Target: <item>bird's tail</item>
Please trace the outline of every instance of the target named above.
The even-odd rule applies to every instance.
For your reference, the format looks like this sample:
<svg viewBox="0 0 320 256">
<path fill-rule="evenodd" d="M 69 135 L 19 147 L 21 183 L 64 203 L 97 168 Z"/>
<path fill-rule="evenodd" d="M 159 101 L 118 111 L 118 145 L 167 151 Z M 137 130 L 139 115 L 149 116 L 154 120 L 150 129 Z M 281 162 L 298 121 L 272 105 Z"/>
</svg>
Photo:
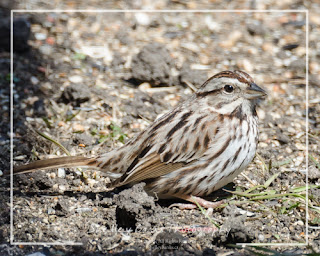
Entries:
<svg viewBox="0 0 320 256">
<path fill-rule="evenodd" d="M 52 159 L 40 160 L 35 162 L 19 166 L 15 166 L 13 170 L 14 175 L 15 174 L 19 174 L 32 172 L 38 170 L 42 170 L 54 168 L 67 167 L 92 167 L 94 168 L 96 163 L 96 159 L 94 158 L 85 157 L 81 156 L 67 156 L 65 157 L 54 158 Z"/>
</svg>

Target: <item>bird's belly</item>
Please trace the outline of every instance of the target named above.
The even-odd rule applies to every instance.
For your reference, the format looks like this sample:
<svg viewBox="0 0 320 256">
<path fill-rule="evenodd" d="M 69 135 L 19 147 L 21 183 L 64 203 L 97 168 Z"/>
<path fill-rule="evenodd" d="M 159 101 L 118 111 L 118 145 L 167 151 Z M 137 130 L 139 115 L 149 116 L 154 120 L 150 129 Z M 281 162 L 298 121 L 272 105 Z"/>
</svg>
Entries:
<svg viewBox="0 0 320 256">
<path fill-rule="evenodd" d="M 212 159 L 211 163 L 207 164 L 208 160 L 207 159 L 199 160 L 190 165 L 165 175 L 157 178 L 146 186 L 153 192 L 157 193 L 159 197 L 174 195 L 184 195 L 205 196 L 222 187 L 232 181 L 252 160 L 255 154 L 256 148 L 256 143 L 254 139 L 240 142 L 232 142 L 219 157 Z"/>
<path fill-rule="evenodd" d="M 228 165 L 224 168 L 222 168 L 223 164 L 219 165 L 215 170 L 211 169 L 211 171 L 213 174 L 214 178 L 210 177 L 208 179 L 209 182 L 204 185 L 210 188 L 206 194 L 209 194 L 216 190 L 217 190 L 229 183 L 245 169 L 252 160 L 255 154 L 256 148 L 255 142 L 254 144 L 249 144 L 247 150 L 243 150 L 239 155 L 234 162 L 230 161 Z"/>
</svg>

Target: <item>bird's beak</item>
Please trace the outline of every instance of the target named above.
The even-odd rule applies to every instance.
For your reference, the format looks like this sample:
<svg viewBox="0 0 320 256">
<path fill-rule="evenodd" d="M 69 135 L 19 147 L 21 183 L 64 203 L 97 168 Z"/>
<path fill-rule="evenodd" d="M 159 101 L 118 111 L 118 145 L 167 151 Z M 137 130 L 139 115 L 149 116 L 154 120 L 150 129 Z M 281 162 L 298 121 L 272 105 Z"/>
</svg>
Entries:
<svg viewBox="0 0 320 256">
<path fill-rule="evenodd" d="M 267 93 L 261 88 L 256 84 L 251 82 L 250 87 L 247 88 L 245 92 L 245 97 L 250 100 L 253 99 L 261 98 L 267 95 Z"/>
</svg>

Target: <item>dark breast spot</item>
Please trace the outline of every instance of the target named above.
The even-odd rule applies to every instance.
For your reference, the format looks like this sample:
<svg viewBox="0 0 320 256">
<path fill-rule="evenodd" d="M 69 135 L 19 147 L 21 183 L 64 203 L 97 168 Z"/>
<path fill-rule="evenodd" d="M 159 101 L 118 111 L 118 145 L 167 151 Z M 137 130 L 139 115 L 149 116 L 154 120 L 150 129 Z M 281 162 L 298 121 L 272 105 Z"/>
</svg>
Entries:
<svg viewBox="0 0 320 256">
<path fill-rule="evenodd" d="M 167 152 L 167 154 L 166 152 L 163 158 L 164 163 L 165 162 L 168 162 L 171 158 L 173 154 L 171 152 Z"/>
<path fill-rule="evenodd" d="M 208 133 L 206 133 L 203 144 L 204 144 L 204 148 L 206 148 L 207 150 L 209 143 L 210 139 Z"/>
<path fill-rule="evenodd" d="M 241 105 L 239 106 L 238 106 L 234 109 L 230 115 L 230 117 L 235 117 L 241 120 L 243 120 L 243 116 L 242 109 Z"/>
<path fill-rule="evenodd" d="M 159 154 L 163 153 L 167 146 L 167 144 L 163 144 L 159 149 L 158 152 Z"/>
<path fill-rule="evenodd" d="M 112 159 L 108 159 L 108 161 L 102 164 L 104 165 L 100 166 L 102 169 L 109 166 Z"/>
<path fill-rule="evenodd" d="M 182 152 L 186 152 L 189 146 L 188 141 L 186 141 L 183 146 L 182 148 Z"/>
<path fill-rule="evenodd" d="M 121 158 L 119 157 L 114 159 L 113 159 L 112 163 L 111 161 L 112 165 L 114 165 L 118 164 L 121 160 Z"/>
<path fill-rule="evenodd" d="M 222 168 L 221 167 L 221 172 L 225 172 L 224 171 L 228 165 L 230 161 L 230 159 L 228 159 L 224 164 Z"/>
<path fill-rule="evenodd" d="M 210 159 L 212 161 L 213 161 L 225 151 L 229 144 L 231 140 L 230 136 L 229 138 L 223 145 L 220 150 L 215 153 Z"/>
<path fill-rule="evenodd" d="M 189 195 L 188 191 L 191 189 L 192 185 L 193 184 L 189 184 L 189 186 L 188 184 L 186 188 L 185 186 L 184 193 L 188 193 Z"/>
<path fill-rule="evenodd" d="M 158 130 L 158 129 L 171 121 L 177 114 L 181 112 L 181 110 L 179 109 L 177 109 L 173 112 L 172 112 L 165 118 L 152 128 L 149 133 L 153 133 Z"/>
<path fill-rule="evenodd" d="M 174 133 L 184 126 L 187 122 L 187 118 L 192 114 L 191 110 L 190 112 L 185 113 L 181 118 L 179 122 L 169 131 L 166 137 L 167 139 L 171 137 Z"/>
<path fill-rule="evenodd" d="M 200 146 L 199 139 L 198 137 L 194 145 L 194 150 L 197 151 L 198 151 Z"/>
<path fill-rule="evenodd" d="M 190 127 L 190 125 L 189 125 L 187 126 L 186 126 L 183 132 L 185 134 L 186 134 Z"/>
<path fill-rule="evenodd" d="M 202 183 L 201 182 L 208 178 L 208 176 L 205 176 L 201 178 L 198 180 L 198 183 Z"/>
<path fill-rule="evenodd" d="M 234 162 L 236 161 L 238 157 L 240 152 L 241 152 L 242 148 L 242 146 L 240 147 L 239 148 L 236 152 L 232 160 L 232 163 L 236 163 Z"/>
<path fill-rule="evenodd" d="M 181 192 L 182 187 L 180 186 L 178 187 L 174 190 L 173 194 L 179 194 L 180 190 Z"/>
<path fill-rule="evenodd" d="M 205 116 L 200 116 L 202 117 L 198 117 L 194 123 L 194 127 L 196 127 Z"/>
</svg>

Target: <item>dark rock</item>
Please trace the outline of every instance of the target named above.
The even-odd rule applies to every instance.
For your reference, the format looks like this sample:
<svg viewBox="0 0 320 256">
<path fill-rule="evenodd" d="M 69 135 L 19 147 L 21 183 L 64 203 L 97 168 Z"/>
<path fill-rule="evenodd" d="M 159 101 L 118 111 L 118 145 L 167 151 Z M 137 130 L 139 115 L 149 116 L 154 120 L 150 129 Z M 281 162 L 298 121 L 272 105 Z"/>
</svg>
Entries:
<svg viewBox="0 0 320 256">
<path fill-rule="evenodd" d="M 87 146 L 92 144 L 93 140 L 93 137 L 88 135 L 84 133 L 80 133 L 82 134 L 75 134 L 73 140 L 73 141 L 76 145 L 83 144 Z"/>
<path fill-rule="evenodd" d="M 251 23 L 247 25 L 247 29 L 250 35 L 258 35 L 263 36 L 266 32 L 266 31 L 262 24 L 260 23 Z"/>
<path fill-rule="evenodd" d="M 112 63 L 111 61 L 111 66 L 116 67 L 117 67 L 124 64 L 126 62 L 125 60 L 119 52 L 115 52 L 113 58 Z"/>
<path fill-rule="evenodd" d="M 59 216 L 65 216 L 69 214 L 70 214 L 70 210 L 69 208 L 68 201 L 66 200 L 59 200 L 54 208 L 55 210 L 55 214 Z"/>
<path fill-rule="evenodd" d="M 277 134 L 277 140 L 282 144 L 286 144 L 290 142 L 290 137 L 282 132 L 279 131 Z"/>
<path fill-rule="evenodd" d="M 184 32 L 180 30 L 175 30 L 171 31 L 168 31 L 164 34 L 164 38 L 165 37 L 172 39 L 183 36 L 184 34 Z"/>
<path fill-rule="evenodd" d="M 189 65 L 185 63 L 182 67 L 180 73 L 179 79 L 181 83 L 183 83 L 188 82 L 192 84 L 196 87 L 198 88 L 207 80 L 207 76 L 205 72 L 197 70 L 192 70 Z"/>
<path fill-rule="evenodd" d="M 29 45 L 27 43 L 28 40 L 30 35 L 30 23 L 27 19 L 23 17 L 18 17 L 20 18 L 14 18 L 13 25 L 13 43 L 14 51 L 21 52 L 25 51 L 29 49 Z M 10 19 L 9 17 L 0 20 L 0 50 L 8 51 L 9 53 L 10 49 Z"/>
<path fill-rule="evenodd" d="M 147 119 L 150 120 L 155 120 L 158 114 L 160 114 L 163 110 L 163 106 L 160 101 L 143 92 L 140 91 L 139 93 L 135 93 L 133 98 L 129 101 L 124 102 L 124 108 L 126 113 L 134 117 L 140 118 L 142 116 Z M 132 120 L 128 119 L 129 123 L 133 121 Z M 125 124 L 127 120 L 124 120 L 123 124 Z"/>
<path fill-rule="evenodd" d="M 295 21 L 291 21 L 284 23 L 283 22 L 283 26 L 292 26 L 297 28 L 305 26 L 306 22 L 305 20 L 293 20 Z"/>
<path fill-rule="evenodd" d="M 120 41 L 120 43 L 125 45 L 129 45 L 133 42 L 131 38 L 129 36 L 125 29 L 120 29 L 118 33 L 114 36 Z"/>
<path fill-rule="evenodd" d="M 216 256 L 216 252 L 215 254 L 214 250 L 208 248 L 204 249 L 204 250 L 202 255 L 205 256 Z"/>
<path fill-rule="evenodd" d="M 181 235 L 180 233 L 173 230 L 164 230 L 156 236 L 154 243 L 151 247 L 152 251 L 152 255 L 202 255 L 202 253 L 191 244 L 190 243 L 187 238 Z"/>
<path fill-rule="evenodd" d="M 162 45 L 158 43 L 151 43 L 142 48 L 140 52 L 136 55 L 133 58 L 131 67 L 132 71 L 132 78 L 139 82 L 148 82 L 155 86 L 159 86 L 164 85 L 169 86 L 173 85 L 174 78 L 171 73 L 171 69 L 174 65 L 173 61 L 167 49 Z"/>
<path fill-rule="evenodd" d="M 289 44 L 285 45 L 281 48 L 284 50 L 292 50 L 300 46 L 298 45 L 300 44 Z"/>
<path fill-rule="evenodd" d="M 313 86 L 320 87 L 320 80 L 319 80 L 317 75 L 311 74 L 309 76 L 309 82 L 311 86 Z"/>
<path fill-rule="evenodd" d="M 147 221 L 148 217 L 153 216 L 154 212 L 155 205 L 153 197 L 147 195 L 143 188 L 145 184 L 141 183 L 136 185 L 129 189 L 123 191 L 114 197 L 114 201 L 117 206 L 116 211 L 116 219 L 118 228 L 122 228 L 126 230 L 131 230 L 135 231 L 138 226 L 138 222 L 143 223 L 143 227 L 150 226 L 148 219 Z"/>
<path fill-rule="evenodd" d="M 43 172 L 42 172 L 39 171 L 34 173 L 17 175 L 14 180 L 14 183 L 17 183 L 16 182 L 23 187 L 28 187 L 33 188 L 37 190 L 45 190 L 51 188 L 54 184 L 52 180 L 50 179 L 48 179 L 47 175 Z"/>
<path fill-rule="evenodd" d="M 304 72 L 305 68 L 306 68 L 305 65 L 305 61 L 301 59 L 297 59 L 299 60 L 296 60 L 290 63 L 289 68 L 293 70 L 298 71 Z"/>
<path fill-rule="evenodd" d="M 316 168 L 318 167 L 313 166 L 309 166 L 308 171 L 308 177 L 310 181 L 317 181 L 319 182 L 320 180 L 320 169 Z M 318 188 L 317 191 L 318 195 L 319 193 L 319 198 L 320 196 L 320 191 Z M 314 182 L 315 185 L 316 182 Z M 311 194 L 313 194 L 312 192 Z"/>
<path fill-rule="evenodd" d="M 90 90 L 85 85 L 79 84 L 71 84 L 70 86 L 66 87 L 62 93 L 59 101 L 61 101 L 67 104 L 67 103 L 71 103 L 73 106 L 78 107 L 79 107 L 81 103 L 88 101 L 89 101 L 90 94 Z"/>
<path fill-rule="evenodd" d="M 136 252 L 138 251 L 128 250 L 124 250 L 124 251 L 117 253 L 114 254 L 114 256 L 134 256 L 141 255 L 141 253 Z"/>
<path fill-rule="evenodd" d="M 185 238 L 179 233 L 172 230 L 164 230 L 163 232 L 159 233 L 156 237 L 155 241 L 155 245 L 156 247 L 172 249 L 179 249 L 183 243 L 183 242 L 187 240 L 186 238 Z"/>
<path fill-rule="evenodd" d="M 35 116 L 45 116 L 46 114 L 45 106 L 44 104 L 44 100 L 42 99 L 40 99 L 34 102 L 34 110 Z"/>
<path fill-rule="evenodd" d="M 249 228 L 245 225 L 244 220 L 245 222 L 245 216 L 241 216 L 237 217 L 231 216 L 225 222 L 222 226 L 219 231 L 213 234 L 213 244 L 214 244 L 218 246 L 226 246 L 227 244 L 244 243 L 249 243 L 254 240 L 254 237 Z"/>
</svg>

